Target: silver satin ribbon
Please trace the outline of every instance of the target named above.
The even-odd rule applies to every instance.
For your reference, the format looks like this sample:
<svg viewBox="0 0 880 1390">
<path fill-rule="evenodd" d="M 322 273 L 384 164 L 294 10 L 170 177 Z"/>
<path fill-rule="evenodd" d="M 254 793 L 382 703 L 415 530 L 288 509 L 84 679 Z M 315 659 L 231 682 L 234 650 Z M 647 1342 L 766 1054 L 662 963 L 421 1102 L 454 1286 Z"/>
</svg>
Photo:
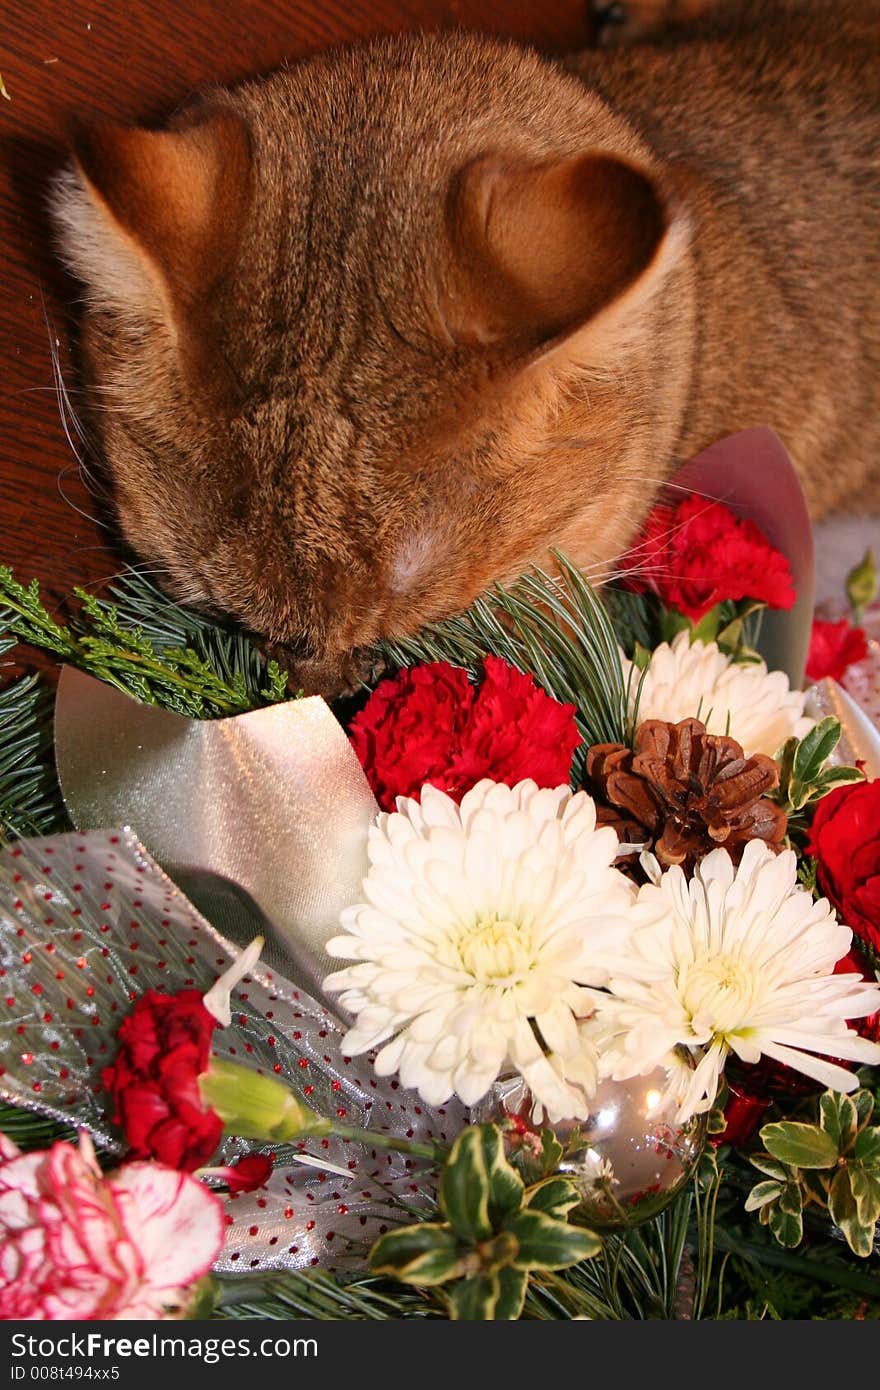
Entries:
<svg viewBox="0 0 880 1390">
<path fill-rule="evenodd" d="M 378 809 L 359 762 L 339 724 L 322 698 L 306 698 L 215 721 L 196 720 L 139 703 L 110 686 L 71 667 L 62 668 L 54 710 L 57 771 L 68 812 L 77 830 L 130 825 L 143 845 L 215 926 L 241 944 L 262 930 L 274 944 L 264 955 L 312 992 L 321 995 L 322 979 L 335 965 L 325 953 L 325 942 L 338 931 L 340 910 L 359 899 L 367 865 L 367 831 Z"/>
</svg>

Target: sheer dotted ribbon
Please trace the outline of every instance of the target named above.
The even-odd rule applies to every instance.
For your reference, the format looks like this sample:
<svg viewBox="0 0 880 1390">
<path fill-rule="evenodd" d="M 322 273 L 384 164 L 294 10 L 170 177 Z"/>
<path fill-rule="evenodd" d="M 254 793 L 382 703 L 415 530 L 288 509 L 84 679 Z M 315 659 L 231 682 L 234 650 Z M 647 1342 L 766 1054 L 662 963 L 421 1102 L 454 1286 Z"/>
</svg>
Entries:
<svg viewBox="0 0 880 1390">
<path fill-rule="evenodd" d="M 212 927 L 152 859 L 129 828 L 24 840 L 0 852 L 0 1096 L 7 1101 L 89 1130 L 101 1146 L 121 1155 L 122 1139 L 109 1122 L 100 1071 L 114 1055 L 117 1027 L 143 990 L 207 989 L 239 954 L 238 948 Z M 339 1269 L 363 1263 L 373 1239 L 431 1196 L 432 1174 L 415 1160 L 370 1146 L 370 1131 L 385 1130 L 414 1139 L 452 1140 L 465 1122 L 464 1111 L 454 1102 L 433 1112 L 395 1081 L 376 1080 L 370 1057 L 349 1058 L 342 1053 L 343 1025 L 318 1002 L 274 969 L 257 967 L 232 994 L 232 1024 L 215 1032 L 215 1054 L 283 1078 L 315 1110 L 364 1129 L 364 1144 L 329 1137 L 275 1149 L 273 1175 L 264 1189 L 227 1198 L 227 1238 L 216 1268 L 224 1272 L 316 1266 Z M 256 1146 L 230 1139 L 217 1162 L 228 1162 Z"/>
</svg>

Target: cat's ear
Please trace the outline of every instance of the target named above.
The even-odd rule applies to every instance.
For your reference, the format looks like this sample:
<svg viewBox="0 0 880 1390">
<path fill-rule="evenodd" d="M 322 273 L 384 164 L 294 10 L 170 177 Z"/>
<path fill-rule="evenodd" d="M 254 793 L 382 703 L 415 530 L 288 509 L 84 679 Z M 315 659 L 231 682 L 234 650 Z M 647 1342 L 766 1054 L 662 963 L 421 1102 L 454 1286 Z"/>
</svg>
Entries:
<svg viewBox="0 0 880 1390">
<path fill-rule="evenodd" d="M 445 324 L 454 340 L 475 345 L 507 345 L 513 352 L 535 353 L 620 323 L 648 298 L 686 245 L 686 225 L 650 174 L 621 159 L 601 152 L 535 165 L 514 164 L 489 155 L 466 167 L 452 184 L 448 205 L 448 223 L 454 259 L 444 304 Z"/>
<path fill-rule="evenodd" d="M 232 110 L 222 107 L 201 112 L 176 128 L 162 131 L 104 125 L 80 132 L 75 143 L 76 161 L 56 184 L 53 209 L 68 262 L 88 288 L 92 302 L 121 310 L 158 310 L 178 322 L 192 306 L 205 299 L 234 261 L 251 195 L 251 154 L 248 130 Z"/>
</svg>

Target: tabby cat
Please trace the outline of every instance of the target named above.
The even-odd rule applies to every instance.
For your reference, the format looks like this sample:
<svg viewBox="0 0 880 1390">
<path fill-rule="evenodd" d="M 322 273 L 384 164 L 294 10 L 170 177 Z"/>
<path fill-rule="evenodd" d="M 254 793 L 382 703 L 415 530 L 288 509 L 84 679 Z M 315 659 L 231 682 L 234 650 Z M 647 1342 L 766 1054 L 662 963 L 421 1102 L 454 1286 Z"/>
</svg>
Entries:
<svg viewBox="0 0 880 1390">
<path fill-rule="evenodd" d="M 125 537 L 184 600 L 231 614 L 285 652 L 306 689 L 334 693 L 371 643 L 462 608 L 495 579 L 509 580 L 558 545 L 600 579 L 612 571 L 670 470 L 721 435 L 759 423 L 775 427 L 797 463 L 815 517 L 853 501 L 880 506 L 880 311 L 877 304 L 880 243 L 880 18 L 874 2 L 691 4 L 694 26 L 646 42 L 552 60 L 517 45 L 459 33 L 390 38 L 317 56 L 239 88 L 211 90 L 160 132 L 103 126 L 86 134 L 54 194 L 64 255 L 85 284 L 84 371 Z"/>
</svg>

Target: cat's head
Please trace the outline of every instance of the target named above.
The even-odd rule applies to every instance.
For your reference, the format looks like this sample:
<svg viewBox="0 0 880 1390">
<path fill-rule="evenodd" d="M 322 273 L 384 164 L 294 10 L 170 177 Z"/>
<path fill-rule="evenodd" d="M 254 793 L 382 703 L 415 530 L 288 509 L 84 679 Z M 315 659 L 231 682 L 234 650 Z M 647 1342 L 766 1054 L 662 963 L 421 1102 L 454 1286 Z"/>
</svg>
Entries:
<svg viewBox="0 0 880 1390">
<path fill-rule="evenodd" d="M 227 613 L 291 654 L 295 677 L 309 688 L 332 692 L 353 652 L 464 607 L 495 579 L 509 580 L 558 544 L 584 563 L 608 559 L 626 544 L 650 500 L 642 478 L 647 402 L 627 384 L 652 358 L 664 281 L 679 273 L 685 236 L 670 190 L 659 183 L 635 137 L 572 74 L 516 46 L 458 36 L 396 39 L 315 57 L 261 81 L 208 94 L 163 131 L 103 127 L 84 135 L 56 189 L 54 207 L 65 256 L 85 285 L 83 386 L 110 470 L 123 534 L 177 597 Z M 678 369 L 674 350 L 664 349 L 670 380 Z"/>
</svg>

